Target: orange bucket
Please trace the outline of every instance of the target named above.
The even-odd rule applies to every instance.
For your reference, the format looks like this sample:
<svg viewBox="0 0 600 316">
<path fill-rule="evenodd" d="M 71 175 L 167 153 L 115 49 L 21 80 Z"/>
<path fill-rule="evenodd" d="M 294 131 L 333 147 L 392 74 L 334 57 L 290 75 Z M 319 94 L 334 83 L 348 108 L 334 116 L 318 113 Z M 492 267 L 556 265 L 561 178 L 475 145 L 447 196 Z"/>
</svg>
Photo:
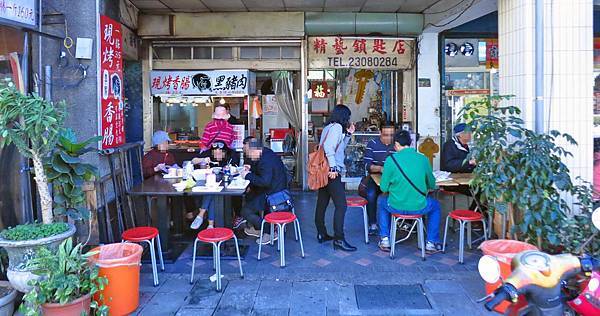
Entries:
<svg viewBox="0 0 600 316">
<path fill-rule="evenodd" d="M 99 266 L 99 275 L 108 278 L 108 283 L 104 290 L 97 293 L 94 298 L 100 303 L 103 303 L 109 307 L 109 315 L 119 316 L 123 315 L 127 315 L 135 311 L 139 304 L 139 295 L 140 263 L 143 250 L 141 245 L 130 243 L 116 243 L 100 246 L 90 251 L 98 251 L 99 253 L 90 257 L 90 261 Z M 103 295 L 103 301 L 98 300 L 100 295 Z"/>
<path fill-rule="evenodd" d="M 530 250 L 539 250 L 536 246 L 526 243 L 514 240 L 498 239 L 500 240 L 490 240 L 483 242 L 480 246 L 480 248 L 485 255 L 489 255 L 494 257 L 498 260 L 500 267 L 500 271 L 502 279 L 505 279 L 509 277 L 512 271 L 511 264 L 513 258 L 519 253 Z M 488 295 L 502 285 L 501 280 L 493 284 L 485 283 L 486 292 Z M 503 302 L 494 309 L 498 312 L 504 313 L 511 304 L 508 302 Z M 517 306 L 525 306 L 526 302 L 524 297 L 520 297 Z"/>
</svg>

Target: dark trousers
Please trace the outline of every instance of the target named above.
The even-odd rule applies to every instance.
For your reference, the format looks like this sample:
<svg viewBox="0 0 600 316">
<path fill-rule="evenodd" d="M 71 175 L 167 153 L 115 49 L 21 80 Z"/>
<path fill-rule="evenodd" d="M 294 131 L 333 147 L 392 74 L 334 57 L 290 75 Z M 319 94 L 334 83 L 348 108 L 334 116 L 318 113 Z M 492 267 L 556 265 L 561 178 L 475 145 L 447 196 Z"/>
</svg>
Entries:
<svg viewBox="0 0 600 316">
<path fill-rule="evenodd" d="M 325 213 L 330 200 L 332 199 L 335 207 L 334 220 L 334 238 L 338 240 L 344 239 L 344 220 L 347 207 L 346 200 L 345 187 L 341 180 L 341 176 L 339 176 L 333 180 L 330 179 L 328 184 L 326 187 L 319 189 L 315 213 L 315 223 L 318 233 L 322 235 L 326 234 L 327 230 L 325 226 Z"/>
<path fill-rule="evenodd" d="M 247 221 L 250 224 L 256 229 L 259 230 L 261 225 L 262 219 L 259 214 L 262 211 L 266 211 L 267 207 L 266 202 L 266 197 L 263 193 L 258 195 L 247 195 L 244 206 L 242 207 L 241 214 Z"/>
<path fill-rule="evenodd" d="M 367 206 L 368 220 L 370 225 L 377 223 L 377 202 L 378 196 L 382 193 L 379 187 L 373 180 L 370 176 L 367 183 L 366 190 L 366 194 L 367 194 L 366 198 L 368 202 Z"/>
</svg>

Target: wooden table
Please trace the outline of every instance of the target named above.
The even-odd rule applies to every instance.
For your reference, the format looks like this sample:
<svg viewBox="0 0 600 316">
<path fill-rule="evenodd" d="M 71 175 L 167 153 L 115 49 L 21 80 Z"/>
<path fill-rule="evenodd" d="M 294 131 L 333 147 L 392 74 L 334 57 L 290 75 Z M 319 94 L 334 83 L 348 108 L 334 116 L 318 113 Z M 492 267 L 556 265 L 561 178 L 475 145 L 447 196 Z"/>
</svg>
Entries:
<svg viewBox="0 0 600 316">
<path fill-rule="evenodd" d="M 468 186 L 470 182 L 473 178 L 473 175 L 469 173 L 452 173 L 450 176 L 451 179 L 443 181 L 436 181 L 436 185 L 443 187 L 452 186 Z M 371 177 L 379 187 L 381 180 L 381 174 L 371 174 Z"/>
<path fill-rule="evenodd" d="M 214 204 L 216 213 L 215 216 L 215 227 L 222 227 L 230 226 L 232 222 L 232 216 L 231 212 L 225 212 L 225 209 L 231 210 L 230 198 L 234 196 L 244 196 L 246 189 L 231 189 L 225 188 L 219 192 L 193 192 L 189 189 L 179 192 L 174 189 L 173 184 L 181 180 L 169 179 L 164 179 L 160 174 L 142 181 L 142 183 L 133 187 L 129 194 L 135 196 L 141 196 L 146 198 L 147 206 L 150 212 L 149 216 L 152 224 L 158 228 L 161 239 L 161 245 L 164 255 L 171 259 L 176 256 L 172 251 L 172 245 L 170 233 L 171 214 L 167 199 L 169 197 L 202 196 L 215 196 Z M 156 197 L 155 208 L 152 208 L 152 199 Z M 198 181 L 198 185 L 203 185 L 204 183 Z"/>
</svg>

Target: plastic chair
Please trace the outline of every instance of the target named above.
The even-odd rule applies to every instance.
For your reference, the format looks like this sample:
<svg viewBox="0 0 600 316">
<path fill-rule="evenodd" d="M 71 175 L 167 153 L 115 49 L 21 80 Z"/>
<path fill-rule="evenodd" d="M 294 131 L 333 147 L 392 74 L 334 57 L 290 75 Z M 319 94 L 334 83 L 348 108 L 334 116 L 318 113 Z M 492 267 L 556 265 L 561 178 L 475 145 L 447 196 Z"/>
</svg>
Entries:
<svg viewBox="0 0 600 316">
<path fill-rule="evenodd" d="M 285 226 L 290 223 L 293 223 L 298 235 L 298 239 L 300 243 L 302 259 L 305 257 L 299 221 L 296 215 L 291 212 L 272 212 L 265 216 L 261 224 L 261 229 L 259 241 L 259 246 L 257 259 L 261 260 L 262 241 L 265 223 L 271 224 L 270 244 L 273 245 L 274 240 L 273 239 L 274 225 L 277 225 L 278 229 L 278 248 L 280 252 L 280 267 L 285 267 L 286 263 L 285 258 Z"/>
<path fill-rule="evenodd" d="M 369 242 L 368 229 L 368 215 L 366 205 L 367 207 L 368 202 L 367 200 L 361 197 L 347 197 L 346 199 L 347 207 L 349 208 L 353 207 L 354 208 L 361 208 L 363 212 L 364 231 L 365 243 L 368 244 Z"/>
<path fill-rule="evenodd" d="M 423 262 L 425 259 L 425 245 L 424 226 L 423 222 L 422 215 L 408 215 L 398 214 L 392 213 L 391 218 L 392 225 L 391 228 L 391 241 L 390 258 L 395 259 L 395 244 L 409 239 L 416 225 L 417 227 L 418 243 L 421 249 L 421 255 Z M 396 241 L 396 234 L 397 230 L 398 222 L 402 221 L 400 224 L 407 220 L 414 220 L 414 222 L 406 236 L 400 240 Z"/>
<path fill-rule="evenodd" d="M 443 247 L 443 252 L 445 252 L 447 233 L 449 221 L 451 218 L 459 222 L 459 229 L 460 233 L 459 244 L 459 263 L 464 263 L 464 240 L 465 228 L 467 231 L 467 239 L 470 249 L 472 248 L 472 244 L 471 225 L 472 222 L 481 222 L 483 226 L 484 238 L 487 241 L 487 229 L 484 217 L 481 213 L 469 210 L 454 210 L 447 216 L 445 225 Z"/>
<path fill-rule="evenodd" d="M 238 242 L 237 238 L 232 230 L 228 228 L 210 228 L 199 232 L 195 240 L 194 245 L 191 276 L 190 283 L 193 284 L 196 255 L 197 245 L 199 241 L 212 244 L 213 248 L 213 267 L 216 271 L 216 289 L 218 292 L 222 289 L 221 280 L 220 247 L 222 243 L 233 238 L 234 238 L 241 279 L 244 277 Z"/>
</svg>

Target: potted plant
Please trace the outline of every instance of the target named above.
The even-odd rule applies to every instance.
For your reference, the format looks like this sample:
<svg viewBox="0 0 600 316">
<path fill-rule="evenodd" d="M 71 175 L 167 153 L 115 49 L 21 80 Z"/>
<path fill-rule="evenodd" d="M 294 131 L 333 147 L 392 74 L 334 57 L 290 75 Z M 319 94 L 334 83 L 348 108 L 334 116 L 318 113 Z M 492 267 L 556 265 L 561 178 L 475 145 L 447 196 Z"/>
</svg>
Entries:
<svg viewBox="0 0 600 316">
<path fill-rule="evenodd" d="M 572 242 L 564 239 L 564 232 L 560 227 L 569 225 L 575 218 L 571 209 L 564 196 L 569 195 L 575 197 L 581 212 L 589 212 L 591 208 L 591 192 L 589 185 L 580 180 L 572 181 L 568 167 L 561 161 L 572 154 L 559 143 L 576 145 L 575 140 L 569 135 L 552 130 L 547 133 L 537 133 L 527 128 L 520 116 L 520 109 L 513 106 L 504 106 L 502 102 L 511 96 L 492 96 L 466 104 L 462 117 L 470 126 L 473 132 L 473 144 L 468 159 L 475 159 L 477 163 L 471 184 L 487 203 L 492 211 L 498 211 L 507 216 L 512 226 L 511 233 L 513 238 L 533 244 L 546 251 L 556 251 L 559 245 L 569 249 L 574 248 L 564 244 Z M 576 217 L 576 221 L 591 221 L 590 216 Z"/>
<path fill-rule="evenodd" d="M 95 300 L 94 294 L 102 290 L 107 283 L 107 278 L 99 276 L 97 267 L 88 261 L 88 258 L 97 252 L 82 253 L 82 243 L 74 246 L 71 239 L 67 239 L 60 244 L 56 253 L 45 247 L 40 248 L 37 256 L 29 261 L 29 266 L 40 277 L 31 281 L 32 290 L 25 295 L 20 310 L 26 316 L 40 315 L 49 316 L 55 315 L 70 316 L 89 315 L 92 307 L 97 315 L 107 315 L 108 307 Z"/>
<path fill-rule="evenodd" d="M 53 150 L 59 138 L 65 117 L 64 102 L 55 104 L 36 95 L 26 95 L 19 92 L 9 83 L 3 82 L 0 85 L 0 147 L 13 144 L 22 155 L 32 160 L 34 170 L 36 186 L 40 199 L 42 218 L 42 224 L 36 223 L 22 225 L 3 231 L 0 235 L 0 246 L 5 248 L 9 257 L 8 277 L 12 285 L 19 291 L 27 292 L 29 288 L 27 284 L 30 279 L 34 277 L 26 267 L 27 261 L 34 255 L 37 248 L 43 245 L 55 248 L 61 241 L 75 234 L 75 225 L 62 223 L 53 223 L 53 203 L 43 162 Z"/>
</svg>

